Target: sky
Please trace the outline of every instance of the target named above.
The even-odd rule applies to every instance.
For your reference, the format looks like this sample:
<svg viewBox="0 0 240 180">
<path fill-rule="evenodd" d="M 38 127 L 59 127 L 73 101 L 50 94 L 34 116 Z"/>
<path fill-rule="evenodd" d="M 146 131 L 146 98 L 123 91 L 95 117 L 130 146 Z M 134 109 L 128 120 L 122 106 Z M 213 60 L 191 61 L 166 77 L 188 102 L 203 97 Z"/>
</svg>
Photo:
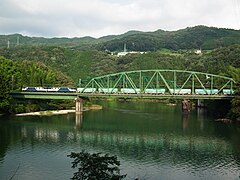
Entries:
<svg viewBox="0 0 240 180">
<path fill-rule="evenodd" d="M 78 37 L 91 36 L 97 38 L 108 35 L 113 35 L 122 34 L 130 30 L 149 31 L 155 31 L 159 29 L 171 31 L 199 25 L 203 25 L 221 28 L 240 29 L 240 0 L 0 0 L 0 34 L 7 34 L 20 33 L 27 36 L 48 37 Z"/>
</svg>

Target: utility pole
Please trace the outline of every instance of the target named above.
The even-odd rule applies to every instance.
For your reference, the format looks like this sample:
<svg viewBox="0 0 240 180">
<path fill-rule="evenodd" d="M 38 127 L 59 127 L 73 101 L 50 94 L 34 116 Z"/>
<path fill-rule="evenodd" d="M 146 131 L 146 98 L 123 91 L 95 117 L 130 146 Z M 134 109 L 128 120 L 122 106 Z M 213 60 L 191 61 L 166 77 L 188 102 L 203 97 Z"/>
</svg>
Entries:
<svg viewBox="0 0 240 180">
<path fill-rule="evenodd" d="M 10 41 L 8 39 L 7 46 L 8 50 L 10 46 Z"/>
<path fill-rule="evenodd" d="M 127 52 L 126 43 L 124 43 L 124 52 Z"/>
<path fill-rule="evenodd" d="M 19 44 L 19 36 L 17 36 L 17 47 Z"/>
</svg>

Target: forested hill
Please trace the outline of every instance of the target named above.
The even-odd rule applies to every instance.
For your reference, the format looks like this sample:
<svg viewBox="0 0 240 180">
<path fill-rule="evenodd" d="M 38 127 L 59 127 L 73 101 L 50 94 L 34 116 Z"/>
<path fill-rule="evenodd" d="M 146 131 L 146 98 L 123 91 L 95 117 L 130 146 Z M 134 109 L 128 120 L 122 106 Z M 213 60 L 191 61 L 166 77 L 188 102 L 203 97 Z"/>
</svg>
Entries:
<svg viewBox="0 0 240 180">
<path fill-rule="evenodd" d="M 240 68 L 240 45 L 233 45 L 226 47 L 218 48 L 211 51 L 202 51 L 202 54 L 197 54 L 192 51 L 176 51 L 168 50 L 144 53 L 145 54 L 135 53 L 118 57 L 102 51 L 93 50 L 85 51 L 75 50 L 70 48 L 66 48 L 53 46 L 24 46 L 16 48 L 0 48 L 0 55 L 17 63 L 26 60 L 43 63 L 48 66 L 62 72 L 70 77 L 77 83 L 79 79 L 87 79 L 93 77 L 117 72 L 134 70 L 147 69 L 170 69 L 191 70 L 216 74 L 223 74 L 228 75 L 229 67 Z"/>
<path fill-rule="evenodd" d="M 156 51 L 164 48 L 173 50 L 186 49 L 196 49 L 211 50 L 217 48 L 229 46 L 229 45 L 240 44 L 240 30 L 227 29 L 221 28 L 210 27 L 202 26 L 194 26 L 196 27 L 187 28 L 175 31 L 167 31 L 159 30 L 152 32 L 130 31 L 126 33 L 119 35 L 111 35 L 102 37 L 97 39 L 89 36 L 84 37 L 68 38 L 54 38 L 32 37 L 23 36 L 19 34 L 7 35 L 0 35 L 0 47 L 13 47 L 26 45 L 33 46 L 46 45 L 51 46 L 55 46 L 70 47 L 76 49 L 88 49 L 116 51 L 123 51 L 123 45 L 126 44 L 129 51 Z"/>
</svg>

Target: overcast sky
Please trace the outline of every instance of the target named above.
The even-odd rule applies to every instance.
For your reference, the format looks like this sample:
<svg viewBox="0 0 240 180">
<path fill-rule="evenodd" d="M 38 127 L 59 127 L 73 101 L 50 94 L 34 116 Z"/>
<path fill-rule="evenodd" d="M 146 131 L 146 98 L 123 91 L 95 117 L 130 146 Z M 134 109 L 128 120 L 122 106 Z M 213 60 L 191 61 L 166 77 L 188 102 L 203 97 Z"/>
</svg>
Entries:
<svg viewBox="0 0 240 180">
<path fill-rule="evenodd" d="M 0 34 L 6 34 L 19 33 L 30 36 L 57 37 L 81 37 L 85 36 L 100 37 L 106 35 L 117 34 L 121 34 L 130 30 L 153 31 L 158 29 L 169 30 L 177 30 L 198 25 L 202 25 L 236 29 L 240 30 L 240 0 L 0 0 Z"/>
</svg>

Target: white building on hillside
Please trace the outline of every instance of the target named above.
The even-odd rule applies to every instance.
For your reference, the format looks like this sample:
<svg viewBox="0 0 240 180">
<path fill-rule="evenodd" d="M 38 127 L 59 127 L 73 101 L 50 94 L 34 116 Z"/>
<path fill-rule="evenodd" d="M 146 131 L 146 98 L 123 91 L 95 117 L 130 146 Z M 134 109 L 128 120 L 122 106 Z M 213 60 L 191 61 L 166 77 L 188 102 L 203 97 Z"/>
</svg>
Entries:
<svg viewBox="0 0 240 180">
<path fill-rule="evenodd" d="M 119 52 L 117 55 L 117 57 L 125 56 L 125 55 L 129 54 L 133 54 L 137 53 L 144 54 L 145 52 L 132 51 L 128 52 L 127 53 L 126 42 L 124 45 L 124 51 L 123 52 Z"/>
</svg>

